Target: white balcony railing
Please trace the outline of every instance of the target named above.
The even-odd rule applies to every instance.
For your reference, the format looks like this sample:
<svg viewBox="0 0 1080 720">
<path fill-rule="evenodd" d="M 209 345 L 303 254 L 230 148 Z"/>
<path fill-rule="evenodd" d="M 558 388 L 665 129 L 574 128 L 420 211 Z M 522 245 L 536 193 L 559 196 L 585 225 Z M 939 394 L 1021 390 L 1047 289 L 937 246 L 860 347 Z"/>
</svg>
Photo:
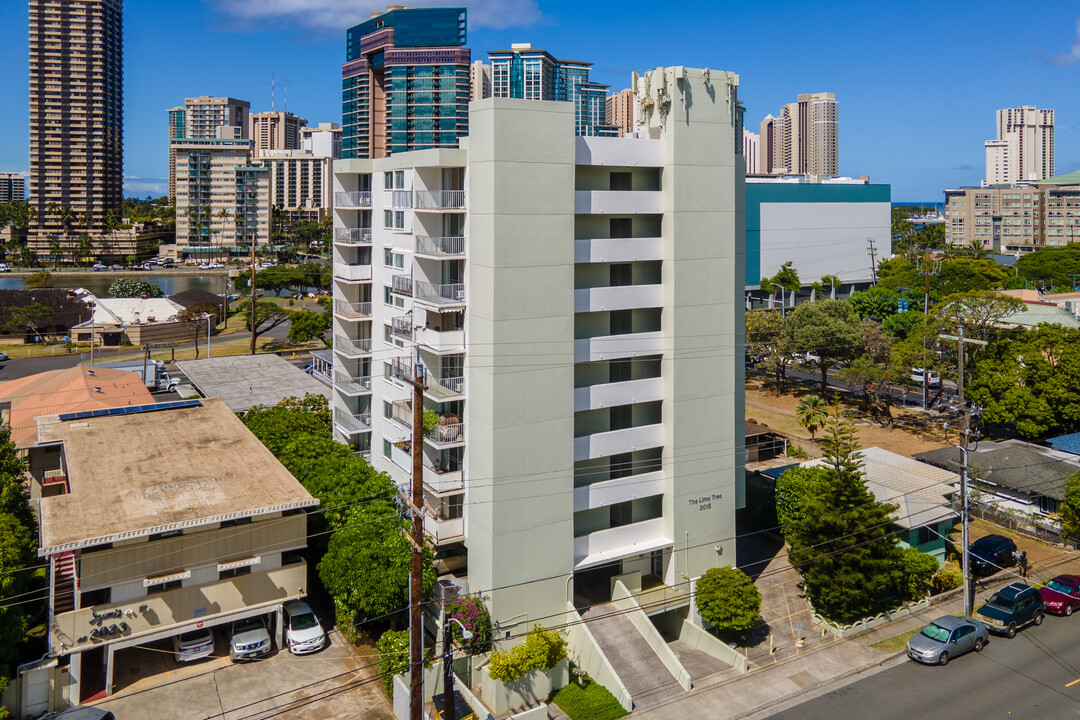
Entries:
<svg viewBox="0 0 1080 720">
<path fill-rule="evenodd" d="M 409 208 L 413 207 L 413 195 L 412 191 L 406 190 L 386 190 L 385 197 L 391 208 Z"/>
<path fill-rule="evenodd" d="M 336 244 L 344 246 L 353 246 L 370 245 L 372 241 L 372 232 L 370 228 L 335 228 L 334 241 Z"/>
<path fill-rule="evenodd" d="M 432 492 L 441 494 L 464 490 L 463 472 L 459 467 L 453 470 L 443 468 L 438 470 L 425 462 L 423 470 L 423 479 L 425 484 Z"/>
<path fill-rule="evenodd" d="M 433 352 L 438 353 L 461 352 L 464 347 L 464 330 L 437 330 L 426 327 L 417 327 L 415 331 L 415 338 L 416 342 Z"/>
<path fill-rule="evenodd" d="M 335 423 L 342 428 L 348 433 L 352 434 L 364 432 L 370 430 L 371 424 L 371 413 L 354 414 L 338 410 L 335 415 Z"/>
<path fill-rule="evenodd" d="M 665 519 L 662 517 L 595 532 L 574 539 L 574 556 L 575 564 L 578 568 L 600 563 L 608 560 L 647 552 L 672 545 L 672 540 L 665 535 Z"/>
<path fill-rule="evenodd" d="M 356 395 L 370 393 L 372 386 L 372 381 L 370 376 L 352 376 L 347 373 L 336 371 L 334 374 L 334 386 L 341 391 L 349 395 Z"/>
<path fill-rule="evenodd" d="M 464 190 L 443 190 L 439 191 L 414 191 L 413 196 L 413 208 L 421 210 L 453 210 L 464 209 L 466 204 L 466 195 Z"/>
<path fill-rule="evenodd" d="M 413 292 L 413 278 L 409 275 L 392 275 L 391 291 L 402 295 L 411 296 Z"/>
<path fill-rule="evenodd" d="M 463 392 L 464 382 L 464 377 L 459 376 L 457 377 L 442 377 L 437 379 L 438 384 L 456 394 L 460 394 Z"/>
<path fill-rule="evenodd" d="M 334 337 L 334 351 L 347 357 L 356 357 L 371 354 L 371 338 L 352 340 L 343 336 L 338 335 Z"/>
<path fill-rule="evenodd" d="M 465 283 L 439 284 L 434 284 L 418 281 L 414 283 L 415 289 L 415 298 L 428 303 L 441 306 L 448 305 L 465 305 Z"/>
<path fill-rule="evenodd" d="M 372 312 L 372 305 L 370 302 L 364 303 L 351 303 L 341 300 L 334 301 L 334 314 L 347 319 L 370 319 Z"/>
<path fill-rule="evenodd" d="M 440 445 L 450 445 L 464 443 L 464 423 L 458 423 L 450 425 L 437 425 L 431 433 L 426 436 L 433 444 Z"/>
<path fill-rule="evenodd" d="M 465 238 L 461 236 L 435 237 L 416 235 L 415 240 L 415 254 L 441 257 L 454 257 L 463 255 L 465 251 Z"/>
<path fill-rule="evenodd" d="M 576 437 L 574 441 L 574 462 L 634 452 L 640 450 L 662 447 L 664 443 L 664 425 L 658 423 Z"/>
<path fill-rule="evenodd" d="M 335 264 L 334 269 L 334 277 L 340 280 L 348 282 L 361 282 L 370 281 L 372 277 L 372 267 L 368 264 L 359 264 L 355 265 L 343 264 Z"/>
<path fill-rule="evenodd" d="M 342 208 L 371 208 L 371 191 L 352 191 L 350 192 L 335 192 L 334 197 L 335 207 Z"/>
<path fill-rule="evenodd" d="M 463 518 L 447 519 L 443 520 L 435 518 L 425 514 L 424 519 L 424 528 L 426 533 L 433 538 L 436 544 L 441 544 L 462 538 L 464 534 L 464 529 Z"/>
</svg>

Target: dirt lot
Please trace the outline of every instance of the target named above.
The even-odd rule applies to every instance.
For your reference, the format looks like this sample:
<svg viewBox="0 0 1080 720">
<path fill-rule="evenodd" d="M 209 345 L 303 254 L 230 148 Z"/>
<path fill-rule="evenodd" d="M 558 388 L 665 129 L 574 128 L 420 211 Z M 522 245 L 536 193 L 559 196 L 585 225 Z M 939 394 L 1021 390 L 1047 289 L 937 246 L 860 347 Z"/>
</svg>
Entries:
<svg viewBox="0 0 1080 720">
<path fill-rule="evenodd" d="M 866 419 L 864 405 L 845 395 L 838 395 L 842 411 L 851 413 L 863 448 L 877 446 L 906 456 L 946 446 L 947 443 L 940 419 L 925 414 L 921 411 L 892 407 L 893 427 L 887 427 L 878 421 Z M 751 377 L 746 381 L 746 418 L 765 425 L 790 437 L 813 457 L 819 457 L 821 453 L 816 441 L 821 435 L 820 428 L 815 434 L 816 439 L 812 441 L 809 433 L 795 419 L 795 407 L 803 396 L 816 394 L 816 387 L 812 389 L 809 385 L 790 384 L 784 393 L 776 395 L 772 388 L 764 389 L 760 379 Z"/>
</svg>

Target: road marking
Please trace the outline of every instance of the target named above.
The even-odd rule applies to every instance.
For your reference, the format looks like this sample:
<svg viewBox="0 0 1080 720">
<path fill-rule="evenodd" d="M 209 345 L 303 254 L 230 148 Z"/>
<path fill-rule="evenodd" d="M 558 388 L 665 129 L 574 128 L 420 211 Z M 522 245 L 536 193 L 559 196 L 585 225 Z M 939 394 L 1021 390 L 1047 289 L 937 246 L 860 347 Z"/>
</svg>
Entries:
<svg viewBox="0 0 1080 720">
<path fill-rule="evenodd" d="M 1078 679 L 1064 685 L 1068 688 L 1079 683 L 1080 683 L 1080 679 Z"/>
</svg>

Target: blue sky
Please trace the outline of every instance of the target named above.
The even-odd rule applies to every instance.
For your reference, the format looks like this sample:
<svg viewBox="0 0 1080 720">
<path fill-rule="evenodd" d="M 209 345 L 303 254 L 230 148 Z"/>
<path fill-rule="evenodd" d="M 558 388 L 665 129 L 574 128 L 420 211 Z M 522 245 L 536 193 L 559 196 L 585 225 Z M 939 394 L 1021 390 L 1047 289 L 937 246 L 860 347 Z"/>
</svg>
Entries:
<svg viewBox="0 0 1080 720">
<path fill-rule="evenodd" d="M 594 61 L 594 79 L 620 89 L 628 85 L 631 70 L 677 64 L 735 71 L 750 128 L 801 92 L 833 91 L 840 103 L 840 172 L 846 175 L 869 175 L 873 181 L 892 184 L 894 200 L 941 200 L 943 188 L 979 182 L 984 172 L 983 141 L 993 136 L 995 108 L 1032 104 L 1056 110 L 1056 161 L 1059 174 L 1080 169 L 1080 8 L 1074 0 L 1023 6 L 1002 2 L 845 1 L 687 2 L 662 5 L 634 0 L 587 2 L 563 0 L 479 0 L 470 3 L 469 43 L 475 60 L 512 42 L 530 42 L 559 56 Z M 253 112 L 271 109 L 271 75 L 277 76 L 277 107 L 282 108 L 287 87 L 288 109 L 314 122 L 340 121 L 340 74 L 346 26 L 363 20 L 386 3 L 352 0 L 125 0 L 125 186 L 128 194 L 164 193 L 167 174 L 166 110 L 192 95 L 227 95 L 251 101 Z M 0 1 L 0 109 L 0 170 L 27 170 L 26 3 L 21 0 Z"/>
</svg>

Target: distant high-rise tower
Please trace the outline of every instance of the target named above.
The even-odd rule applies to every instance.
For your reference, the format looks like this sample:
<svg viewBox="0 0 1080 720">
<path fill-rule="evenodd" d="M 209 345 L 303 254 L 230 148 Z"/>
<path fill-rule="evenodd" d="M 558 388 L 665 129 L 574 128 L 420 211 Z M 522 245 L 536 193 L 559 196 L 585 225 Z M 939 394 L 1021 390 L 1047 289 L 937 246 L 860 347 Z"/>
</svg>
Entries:
<svg viewBox="0 0 1080 720">
<path fill-rule="evenodd" d="M 21 173 L 13 172 L 0 172 L 0 204 L 14 202 L 25 201 L 25 178 Z"/>
<path fill-rule="evenodd" d="M 1034 105 L 1015 108 L 999 109 L 996 114 L 997 126 L 997 138 L 985 143 L 987 164 L 984 184 L 1012 183 L 1048 179 L 1055 175 L 1054 144 L 1054 109 L 1037 109 Z"/>
<path fill-rule="evenodd" d="M 743 148 L 742 153 L 744 157 L 746 170 L 746 174 L 758 173 L 760 148 L 760 135 L 752 132 L 743 128 L 742 135 Z"/>
<path fill-rule="evenodd" d="M 175 142 L 184 139 L 243 139 L 247 138 L 250 104 L 246 101 L 238 100 L 228 97 L 201 96 L 185 98 L 185 105 L 168 109 L 169 167 L 169 198 L 175 205 L 176 199 L 176 153 Z"/>
<path fill-rule="evenodd" d="M 550 54 L 527 43 L 514 43 L 509 50 L 497 50 L 489 52 L 492 68 L 492 97 L 574 102 L 575 106 L 575 129 L 578 136 L 618 136 L 618 130 L 606 122 L 606 93 L 608 86 L 589 81 L 591 63 L 573 60 L 557 59 Z"/>
<path fill-rule="evenodd" d="M 343 66 L 342 153 L 344 158 L 377 158 L 404 151 L 437 147 L 457 147 L 458 139 L 468 134 L 468 104 L 470 100 L 470 51 L 466 47 L 466 8 L 393 8 L 349 29 L 347 33 L 346 62 Z"/>
<path fill-rule="evenodd" d="M 253 143 L 253 153 L 255 158 L 266 157 L 271 150 L 295 150 L 301 148 L 301 136 L 300 129 L 307 125 L 307 120 L 288 112 L 280 111 L 271 111 L 250 115 L 250 129 L 249 136 Z"/>
<path fill-rule="evenodd" d="M 635 96 L 633 90 L 625 89 L 608 97 L 606 101 L 606 123 L 616 128 L 620 136 L 634 131 L 634 108 Z"/>
<path fill-rule="evenodd" d="M 492 79 L 492 69 L 490 65 L 486 64 L 481 60 L 477 60 L 472 63 L 470 67 L 470 74 L 471 100 L 478 100 L 491 97 L 492 89 L 491 83 Z"/>
<path fill-rule="evenodd" d="M 119 210 L 123 194 L 123 83 L 122 0 L 29 0 L 29 62 L 30 202 L 37 214 L 30 232 L 31 248 L 40 253 L 48 250 L 52 236 L 73 238 L 72 228 L 91 235 L 103 230 L 108 213 Z M 60 208 L 68 208 L 75 219 L 62 222 Z"/>
<path fill-rule="evenodd" d="M 838 161 L 838 104 L 833 93 L 818 93 L 798 94 L 796 102 L 784 104 L 778 117 L 766 116 L 760 127 L 760 172 L 767 174 L 809 174 L 823 176 L 835 176 L 839 174 Z"/>
</svg>

